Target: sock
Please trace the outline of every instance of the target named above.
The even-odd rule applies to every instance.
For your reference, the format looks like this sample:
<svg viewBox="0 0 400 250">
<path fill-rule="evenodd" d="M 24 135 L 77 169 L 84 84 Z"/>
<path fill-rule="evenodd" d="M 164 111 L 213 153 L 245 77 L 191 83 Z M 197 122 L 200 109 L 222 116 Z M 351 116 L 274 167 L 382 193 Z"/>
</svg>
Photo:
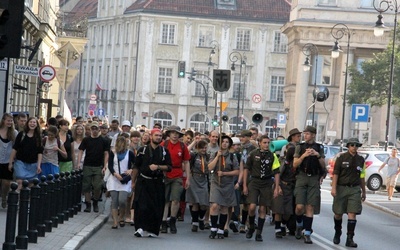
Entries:
<svg viewBox="0 0 400 250">
<path fill-rule="evenodd" d="M 225 225 L 227 220 L 228 215 L 226 214 L 220 214 L 219 219 L 219 229 L 224 230 Z"/>
<path fill-rule="evenodd" d="M 347 225 L 347 235 L 354 236 L 355 227 L 356 227 L 357 220 L 350 220 L 349 218 Z"/>
<path fill-rule="evenodd" d="M 249 221 L 250 229 L 253 229 L 254 231 L 255 227 L 255 216 L 249 216 Z"/>
<path fill-rule="evenodd" d="M 238 216 L 234 213 L 232 213 L 231 220 L 236 221 L 238 221 Z"/>
<path fill-rule="evenodd" d="M 200 220 L 204 220 L 204 215 L 205 217 L 206 210 L 204 210 L 200 209 L 199 212 L 199 216 Z"/>
<path fill-rule="evenodd" d="M 247 221 L 248 213 L 248 211 L 246 210 L 242 210 L 242 213 L 241 224 L 245 225 Z"/>
<path fill-rule="evenodd" d="M 312 229 L 312 227 L 313 217 L 309 217 L 305 216 L 303 218 L 304 227 L 305 231 L 305 235 L 311 235 Z"/>
<path fill-rule="evenodd" d="M 217 228 L 218 226 L 218 215 L 210 215 L 211 225 L 212 228 Z"/>
<path fill-rule="evenodd" d="M 335 231 L 339 231 L 340 232 L 342 228 L 342 219 L 338 219 L 340 220 L 334 218 L 334 227 Z"/>
<path fill-rule="evenodd" d="M 303 215 L 296 215 L 296 226 L 299 227 L 303 227 Z"/>
<path fill-rule="evenodd" d="M 281 222 L 279 221 L 275 221 L 275 232 L 280 232 L 281 230 Z"/>
<path fill-rule="evenodd" d="M 260 233 L 262 232 L 265 221 L 265 218 L 258 218 L 258 225 L 257 226 Z"/>
<path fill-rule="evenodd" d="M 199 211 L 191 211 L 192 217 L 192 222 L 198 222 L 199 220 Z"/>
</svg>

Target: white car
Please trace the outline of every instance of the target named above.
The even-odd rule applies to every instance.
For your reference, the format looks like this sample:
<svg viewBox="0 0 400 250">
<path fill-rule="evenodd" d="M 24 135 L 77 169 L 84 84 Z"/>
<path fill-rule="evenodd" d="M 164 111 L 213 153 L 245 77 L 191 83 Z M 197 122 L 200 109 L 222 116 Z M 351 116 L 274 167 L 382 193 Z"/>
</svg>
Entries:
<svg viewBox="0 0 400 250">
<path fill-rule="evenodd" d="M 366 166 L 366 172 L 365 179 L 368 189 L 375 191 L 379 190 L 381 187 L 386 185 L 387 166 L 385 166 L 379 174 L 378 169 L 388 157 L 390 156 L 391 152 L 383 151 L 369 151 L 359 150 L 358 153 L 364 157 Z M 396 190 L 400 192 L 400 177 L 396 184 Z M 400 155 L 397 156 L 399 159 Z"/>
</svg>

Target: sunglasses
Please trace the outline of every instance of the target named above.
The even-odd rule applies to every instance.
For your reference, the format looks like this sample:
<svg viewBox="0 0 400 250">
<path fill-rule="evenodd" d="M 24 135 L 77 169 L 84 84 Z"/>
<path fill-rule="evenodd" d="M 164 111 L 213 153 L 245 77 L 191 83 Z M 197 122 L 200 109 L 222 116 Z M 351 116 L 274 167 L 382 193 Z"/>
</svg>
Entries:
<svg viewBox="0 0 400 250">
<path fill-rule="evenodd" d="M 360 144 L 356 144 L 352 143 L 350 144 L 349 145 L 349 146 L 354 147 L 360 147 Z"/>
</svg>

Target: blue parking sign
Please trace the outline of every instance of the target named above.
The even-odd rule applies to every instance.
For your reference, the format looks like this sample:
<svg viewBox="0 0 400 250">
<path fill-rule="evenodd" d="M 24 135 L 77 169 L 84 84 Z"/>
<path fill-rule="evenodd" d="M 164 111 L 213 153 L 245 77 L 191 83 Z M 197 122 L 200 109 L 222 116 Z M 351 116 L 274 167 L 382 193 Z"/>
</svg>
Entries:
<svg viewBox="0 0 400 250">
<path fill-rule="evenodd" d="M 286 124 L 286 115 L 282 113 L 278 113 L 277 116 L 277 124 L 284 125 Z"/>
<path fill-rule="evenodd" d="M 369 105 L 365 104 L 352 104 L 351 115 L 351 121 L 354 122 L 368 122 L 369 114 Z"/>
</svg>

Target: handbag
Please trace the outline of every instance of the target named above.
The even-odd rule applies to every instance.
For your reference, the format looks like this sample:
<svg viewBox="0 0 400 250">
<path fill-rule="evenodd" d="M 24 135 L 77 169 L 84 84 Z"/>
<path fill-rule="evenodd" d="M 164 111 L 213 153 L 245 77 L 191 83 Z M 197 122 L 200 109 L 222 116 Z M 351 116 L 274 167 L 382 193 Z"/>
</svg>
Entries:
<svg viewBox="0 0 400 250">
<path fill-rule="evenodd" d="M 127 173 L 122 173 L 121 175 L 120 170 L 120 162 L 118 159 L 118 168 L 120 175 L 123 178 L 120 180 L 121 184 L 128 184 L 128 183 L 131 179 L 131 175 L 125 174 Z"/>
</svg>

